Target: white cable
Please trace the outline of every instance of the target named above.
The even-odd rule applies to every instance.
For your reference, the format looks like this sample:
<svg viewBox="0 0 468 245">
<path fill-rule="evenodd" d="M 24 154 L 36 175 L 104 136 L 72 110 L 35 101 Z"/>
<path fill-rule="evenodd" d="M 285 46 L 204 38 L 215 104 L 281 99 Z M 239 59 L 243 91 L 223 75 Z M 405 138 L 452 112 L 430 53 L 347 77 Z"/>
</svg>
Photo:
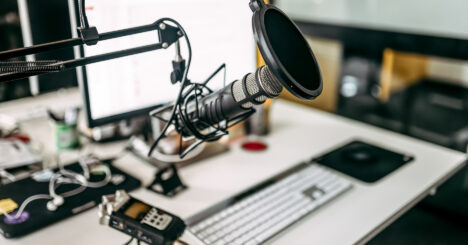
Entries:
<svg viewBox="0 0 468 245">
<path fill-rule="evenodd" d="M 33 201 L 40 199 L 47 199 L 62 198 L 74 196 L 82 192 L 87 188 L 99 188 L 104 186 L 111 182 L 112 176 L 110 169 L 106 165 L 103 169 L 105 175 L 105 179 L 101 181 L 95 182 L 89 182 L 89 178 L 87 178 L 83 175 L 67 170 L 60 164 L 60 169 L 58 173 L 54 174 L 51 178 L 49 184 L 49 195 L 45 194 L 40 194 L 32 196 L 28 198 L 23 202 L 18 210 L 14 216 L 8 214 L 4 209 L 0 208 L 0 214 L 4 214 L 8 219 L 18 219 L 23 213 L 27 205 Z M 79 187 L 70 191 L 63 193 L 57 195 L 56 190 L 61 184 L 75 184 L 80 185 Z M 89 169 L 87 165 L 80 164 L 82 167 L 84 172 L 89 174 L 90 173 Z"/>
<path fill-rule="evenodd" d="M 23 202 L 19 209 L 14 216 L 9 215 L 4 209 L 0 208 L 0 213 L 2 213 L 9 219 L 14 220 L 19 218 L 22 214 L 27 205 L 31 202 L 36 200 L 43 199 L 51 199 L 51 197 L 50 195 L 42 194 L 38 194 L 40 195 L 35 195 L 28 198 Z"/>
<path fill-rule="evenodd" d="M 110 182 L 111 182 L 112 178 L 112 174 L 109 168 L 110 167 L 104 166 L 103 169 L 105 175 L 105 179 L 101 181 L 95 182 L 89 182 L 88 180 L 87 186 L 93 188 L 98 188 L 102 187 L 106 185 Z"/>
<path fill-rule="evenodd" d="M 79 183 L 74 182 L 70 182 L 74 184 L 79 184 L 83 186 L 94 188 L 98 188 L 102 187 L 106 185 L 110 182 L 112 178 L 112 174 L 110 170 L 107 166 L 103 165 L 104 166 L 102 170 L 103 170 L 105 175 L 105 179 L 102 180 L 97 182 L 90 182 L 88 177 L 86 175 L 90 176 L 90 171 L 87 165 L 82 164 L 81 167 L 82 167 L 85 174 L 83 175 L 75 173 L 65 169 L 62 169 L 58 172 L 64 175 L 71 175 L 74 179 L 78 181 Z"/>
<path fill-rule="evenodd" d="M 79 194 L 88 188 L 84 186 L 81 186 L 75 189 L 61 194 L 61 196 L 65 197 L 69 197 L 74 196 Z"/>
<path fill-rule="evenodd" d="M 49 191 L 50 195 L 54 198 L 60 198 L 67 197 L 63 194 L 67 194 L 68 197 L 71 196 L 75 195 L 81 192 L 88 187 L 88 182 L 86 178 L 82 175 L 77 174 L 69 171 L 65 172 L 59 171 L 59 173 L 53 175 L 49 183 Z M 59 187 L 59 185 L 64 183 L 67 184 L 77 184 L 81 186 L 76 189 L 60 195 L 58 194 L 57 194 L 55 190 Z M 69 176 L 71 177 L 67 177 L 67 175 Z M 76 194 L 75 193 L 76 190 Z"/>
<path fill-rule="evenodd" d="M 90 178 L 90 173 L 88 165 L 85 163 L 83 159 L 80 159 L 79 162 L 80 165 L 83 170 L 83 174 L 87 180 L 88 179 Z"/>
</svg>

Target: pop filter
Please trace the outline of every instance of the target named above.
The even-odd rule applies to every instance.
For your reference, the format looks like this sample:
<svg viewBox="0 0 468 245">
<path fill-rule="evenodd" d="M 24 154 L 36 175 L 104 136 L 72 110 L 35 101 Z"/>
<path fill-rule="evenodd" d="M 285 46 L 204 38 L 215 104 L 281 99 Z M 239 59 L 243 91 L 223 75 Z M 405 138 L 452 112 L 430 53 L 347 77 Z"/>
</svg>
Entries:
<svg viewBox="0 0 468 245">
<path fill-rule="evenodd" d="M 300 98 L 310 100 L 315 98 L 321 94 L 323 85 L 319 67 L 315 57 L 305 38 L 299 29 L 285 13 L 273 6 L 265 4 L 262 0 L 252 0 L 249 5 L 254 13 L 253 18 L 253 29 L 256 42 L 263 57 L 269 69 L 290 93 Z"/>
</svg>

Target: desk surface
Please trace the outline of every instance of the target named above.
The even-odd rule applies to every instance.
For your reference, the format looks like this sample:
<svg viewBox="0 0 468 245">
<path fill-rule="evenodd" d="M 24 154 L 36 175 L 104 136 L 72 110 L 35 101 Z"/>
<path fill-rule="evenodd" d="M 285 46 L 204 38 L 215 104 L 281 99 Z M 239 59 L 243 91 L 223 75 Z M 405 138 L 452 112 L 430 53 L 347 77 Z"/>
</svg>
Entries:
<svg viewBox="0 0 468 245">
<path fill-rule="evenodd" d="M 131 193 L 136 197 L 185 218 L 215 203 L 235 194 L 302 161 L 318 155 L 351 139 L 358 138 L 401 152 L 415 155 L 415 160 L 375 184 L 370 185 L 347 177 L 353 181 L 354 188 L 293 226 L 270 242 L 274 244 L 344 244 L 363 243 L 367 241 L 423 198 L 432 190 L 462 167 L 466 158 L 464 154 L 343 118 L 279 100 L 272 105 L 272 133 L 264 139 L 269 145 L 268 151 L 260 153 L 251 153 L 241 150 L 239 143 L 232 145 L 229 152 L 181 169 L 181 176 L 189 188 L 174 198 L 166 198 L 143 189 Z M 69 219 L 46 228 L 20 239 L 8 240 L 0 238 L 0 243 L 8 245 L 31 244 L 37 245 L 50 244 L 121 244 L 128 240 L 126 236 L 109 228 L 98 225 L 97 209 L 93 209 Z M 147 184 L 152 180 L 155 169 L 128 154 L 118 160 L 117 165 Z M 35 121 L 24 123 L 24 129 L 38 131 L 49 124 Z M 121 149 L 123 143 L 117 143 L 98 150 L 104 153 L 117 152 Z M 193 244 L 189 236 L 184 236 L 186 241 Z"/>
</svg>

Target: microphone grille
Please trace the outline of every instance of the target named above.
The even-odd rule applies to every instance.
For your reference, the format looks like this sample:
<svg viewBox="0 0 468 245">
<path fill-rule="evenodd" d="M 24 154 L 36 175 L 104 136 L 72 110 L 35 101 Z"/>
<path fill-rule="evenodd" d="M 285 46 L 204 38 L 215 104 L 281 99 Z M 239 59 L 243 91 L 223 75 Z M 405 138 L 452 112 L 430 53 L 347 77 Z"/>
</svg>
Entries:
<svg viewBox="0 0 468 245">
<path fill-rule="evenodd" d="M 268 95 L 272 97 L 276 97 L 279 96 L 282 91 L 283 87 L 283 86 L 278 80 L 271 72 L 267 66 L 264 66 L 260 68 L 260 73 L 259 75 L 260 79 L 260 83 L 264 90 Z"/>
<path fill-rule="evenodd" d="M 232 91 L 234 99 L 237 102 L 241 101 L 247 98 L 248 95 L 245 94 L 243 89 L 242 86 L 242 81 L 240 80 L 238 80 L 234 82 L 232 86 Z M 249 102 L 242 104 L 242 107 L 246 109 L 253 107 L 253 103 Z M 250 76 L 254 76 L 251 74 L 247 75 Z"/>
<path fill-rule="evenodd" d="M 247 91 L 249 95 L 253 95 L 257 94 L 260 90 L 256 81 L 255 75 L 253 74 L 249 74 L 246 79 L 246 85 Z M 260 103 L 262 103 L 266 101 L 267 97 L 263 95 L 256 97 L 255 100 Z"/>
<path fill-rule="evenodd" d="M 232 88 L 233 97 L 236 102 L 239 102 L 247 98 L 253 98 L 256 102 L 261 103 L 265 102 L 268 97 L 275 98 L 282 92 L 283 86 L 270 71 L 266 66 L 262 66 L 264 67 L 259 68 L 256 73 L 252 73 L 248 74 L 245 78 L 245 89 L 243 89 L 243 85 L 242 80 L 238 80 L 233 83 Z M 250 108 L 254 106 L 254 104 L 250 102 L 242 103 L 242 107 L 246 109 Z"/>
</svg>

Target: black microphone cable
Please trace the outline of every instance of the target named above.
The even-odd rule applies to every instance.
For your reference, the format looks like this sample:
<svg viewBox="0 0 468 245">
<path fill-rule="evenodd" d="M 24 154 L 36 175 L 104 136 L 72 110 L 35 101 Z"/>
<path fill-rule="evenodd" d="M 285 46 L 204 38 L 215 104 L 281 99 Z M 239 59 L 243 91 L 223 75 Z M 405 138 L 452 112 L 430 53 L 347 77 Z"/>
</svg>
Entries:
<svg viewBox="0 0 468 245">
<path fill-rule="evenodd" d="M 171 22 L 177 26 L 183 34 L 186 41 L 187 46 L 188 50 L 188 54 L 187 65 L 181 80 L 181 86 L 176 100 L 173 108 L 171 112 L 171 116 L 169 120 L 163 129 L 158 137 L 153 143 L 149 151 L 148 156 L 150 156 L 158 144 L 160 140 L 164 137 L 171 124 L 175 119 L 176 113 L 178 109 L 180 114 L 181 111 L 180 104 L 184 90 L 188 84 L 187 78 L 189 70 L 191 65 L 192 55 L 192 50 L 190 41 L 188 36 L 184 28 L 175 20 L 171 18 L 162 18 L 161 20 L 162 22 L 167 21 Z"/>
<path fill-rule="evenodd" d="M 85 0 L 78 0 L 78 6 L 80 18 L 81 26 L 82 29 L 88 29 L 89 27 L 89 23 L 87 18 L 86 11 Z"/>
<path fill-rule="evenodd" d="M 181 80 L 181 86 L 168 120 L 167 119 L 166 124 L 160 134 L 155 140 L 151 146 L 147 156 L 151 156 L 152 153 L 156 148 L 161 139 L 165 137 L 168 129 L 173 124 L 176 126 L 179 132 L 188 131 L 200 141 L 192 145 L 186 150 L 182 151 L 182 146 L 183 134 L 180 135 L 179 155 L 183 158 L 186 154 L 195 148 L 204 141 L 214 141 L 227 134 L 227 127 L 221 127 L 218 125 L 210 125 L 203 121 L 199 122 L 204 124 L 206 128 L 210 127 L 214 130 L 206 134 L 202 133 L 197 127 L 194 122 L 192 122 L 188 116 L 186 104 L 193 99 L 197 105 L 200 97 L 205 96 L 204 92 L 212 93 L 213 91 L 206 84 L 220 71 L 224 68 L 224 82 L 226 82 L 226 68 L 225 64 L 221 65 L 207 80 L 202 83 L 192 83 L 187 78 L 191 64 L 192 56 L 192 50 L 189 38 L 183 27 L 176 21 L 170 18 L 164 18 L 160 20 L 171 22 L 177 26 L 185 37 L 188 49 L 188 56 L 187 65 Z M 184 128 L 179 128 L 179 119 Z M 199 112 L 197 106 L 197 113 Z"/>
</svg>

